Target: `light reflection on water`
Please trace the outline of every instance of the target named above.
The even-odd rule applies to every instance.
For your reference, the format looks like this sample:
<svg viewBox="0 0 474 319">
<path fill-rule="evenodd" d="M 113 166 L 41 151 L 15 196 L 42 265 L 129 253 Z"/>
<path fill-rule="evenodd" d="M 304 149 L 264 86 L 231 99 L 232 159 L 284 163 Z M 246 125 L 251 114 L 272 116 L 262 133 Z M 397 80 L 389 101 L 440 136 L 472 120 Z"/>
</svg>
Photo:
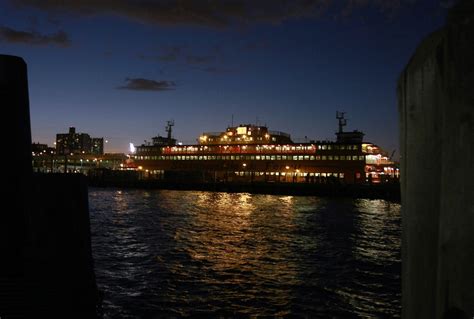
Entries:
<svg viewBox="0 0 474 319">
<path fill-rule="evenodd" d="M 400 316 L 400 205 L 379 200 L 328 199 L 324 198 L 220 193 L 189 191 L 159 191 L 90 189 L 90 199 L 92 239 L 98 285 L 105 293 L 104 308 L 107 317 L 138 317 L 198 315 L 209 316 L 295 316 L 308 317 L 387 316 Z"/>
</svg>

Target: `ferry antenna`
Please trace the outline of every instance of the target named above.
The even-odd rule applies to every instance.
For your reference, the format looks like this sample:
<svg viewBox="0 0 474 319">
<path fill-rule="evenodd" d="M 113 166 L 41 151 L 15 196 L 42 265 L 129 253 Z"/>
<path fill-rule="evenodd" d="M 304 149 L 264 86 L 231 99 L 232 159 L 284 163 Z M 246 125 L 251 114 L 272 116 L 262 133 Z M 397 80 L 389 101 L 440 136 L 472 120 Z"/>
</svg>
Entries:
<svg viewBox="0 0 474 319">
<path fill-rule="evenodd" d="M 167 123 L 165 130 L 166 130 L 167 134 L 168 141 L 170 141 L 172 136 L 172 128 L 174 125 L 174 120 L 168 120 Z"/>
<path fill-rule="evenodd" d="M 343 131 L 343 126 L 345 126 L 347 125 L 347 121 L 344 117 L 344 114 L 347 112 L 342 112 L 336 111 L 336 119 L 338 119 L 339 123 L 339 133 L 342 133 Z"/>
</svg>

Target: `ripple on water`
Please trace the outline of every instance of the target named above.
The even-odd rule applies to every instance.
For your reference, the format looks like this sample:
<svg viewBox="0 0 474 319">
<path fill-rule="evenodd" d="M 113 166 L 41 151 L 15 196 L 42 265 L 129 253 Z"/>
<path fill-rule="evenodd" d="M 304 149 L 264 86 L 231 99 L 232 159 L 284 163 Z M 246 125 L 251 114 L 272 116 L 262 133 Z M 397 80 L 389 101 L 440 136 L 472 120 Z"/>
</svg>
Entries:
<svg viewBox="0 0 474 319">
<path fill-rule="evenodd" d="M 400 205 L 380 200 L 329 199 L 325 198 L 241 194 L 187 191 L 161 191 L 90 189 L 90 200 L 92 243 L 98 284 L 105 296 L 103 307 L 107 317 L 202 316 L 321 316 L 339 317 L 343 316 L 400 317 Z"/>
</svg>

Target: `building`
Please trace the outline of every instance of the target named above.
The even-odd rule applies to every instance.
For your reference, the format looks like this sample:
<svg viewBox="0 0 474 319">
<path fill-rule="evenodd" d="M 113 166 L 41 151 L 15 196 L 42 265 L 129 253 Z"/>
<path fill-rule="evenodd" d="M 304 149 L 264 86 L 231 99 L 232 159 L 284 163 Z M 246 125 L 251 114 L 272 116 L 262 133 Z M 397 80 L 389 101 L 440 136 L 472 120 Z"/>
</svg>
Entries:
<svg viewBox="0 0 474 319">
<path fill-rule="evenodd" d="M 368 142 L 363 142 L 363 133 L 358 131 L 344 132 L 342 128 L 346 123 L 343 113 L 336 113 L 340 123 L 336 141 L 311 141 L 307 143 L 294 143 L 289 134 L 268 130 L 267 126 L 242 125 L 227 128 L 225 132 L 203 133 L 198 139 L 199 145 L 181 145 L 149 144 L 138 146 L 133 158 L 138 168 L 143 171 L 145 177 L 173 180 L 177 182 L 193 181 L 202 182 L 286 182 L 309 183 L 377 183 L 397 179 L 399 175 L 398 169 L 386 152 L 376 145 Z"/>
<path fill-rule="evenodd" d="M 104 154 L 104 138 L 92 138 L 91 141 L 91 149 L 90 153 L 96 155 L 100 155 Z"/>
<path fill-rule="evenodd" d="M 68 133 L 58 134 L 56 136 L 56 150 L 57 154 L 61 155 L 76 154 L 91 154 L 100 155 L 104 154 L 103 143 L 103 138 L 91 138 L 89 134 L 85 133 L 77 133 L 75 127 L 70 127 Z"/>
</svg>

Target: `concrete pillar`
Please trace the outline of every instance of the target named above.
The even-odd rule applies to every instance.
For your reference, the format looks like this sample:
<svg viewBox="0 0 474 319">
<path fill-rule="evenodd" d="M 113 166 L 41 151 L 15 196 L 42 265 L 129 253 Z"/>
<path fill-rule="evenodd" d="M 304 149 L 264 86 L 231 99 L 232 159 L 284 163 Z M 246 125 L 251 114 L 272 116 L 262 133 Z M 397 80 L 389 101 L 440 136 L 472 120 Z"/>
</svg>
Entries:
<svg viewBox="0 0 474 319">
<path fill-rule="evenodd" d="M 14 313 L 24 301 L 27 290 L 25 278 L 25 262 L 26 256 L 25 244 L 28 240 L 29 233 L 28 229 L 29 225 L 28 217 L 31 203 L 30 199 L 32 175 L 31 152 L 31 138 L 28 93 L 27 70 L 25 62 L 19 57 L 4 55 L 0 55 L 0 100 L 2 111 L 1 135 L 3 139 L 2 158 L 2 181 L 5 186 L 0 193 L 2 198 L 2 207 L 0 215 L 0 249 L 1 253 L 0 290 L 0 317 L 7 316 Z"/>
<path fill-rule="evenodd" d="M 419 46 L 399 79 L 398 90 L 400 121 L 402 212 L 402 318 L 474 318 L 474 100 L 474 1 L 461 1 L 451 10 L 445 27 L 428 36 Z"/>
<path fill-rule="evenodd" d="M 95 280 L 91 250 L 87 187 L 87 182 L 84 176 L 76 175 L 32 175 L 31 136 L 26 63 L 20 57 L 0 55 L 0 100 L 3 114 L 1 128 L 4 141 L 2 179 L 4 187 L 0 193 L 2 197 L 2 208 L 0 214 L 0 318 L 63 317 L 94 318 L 98 316 L 97 307 L 101 304 Z"/>
</svg>

